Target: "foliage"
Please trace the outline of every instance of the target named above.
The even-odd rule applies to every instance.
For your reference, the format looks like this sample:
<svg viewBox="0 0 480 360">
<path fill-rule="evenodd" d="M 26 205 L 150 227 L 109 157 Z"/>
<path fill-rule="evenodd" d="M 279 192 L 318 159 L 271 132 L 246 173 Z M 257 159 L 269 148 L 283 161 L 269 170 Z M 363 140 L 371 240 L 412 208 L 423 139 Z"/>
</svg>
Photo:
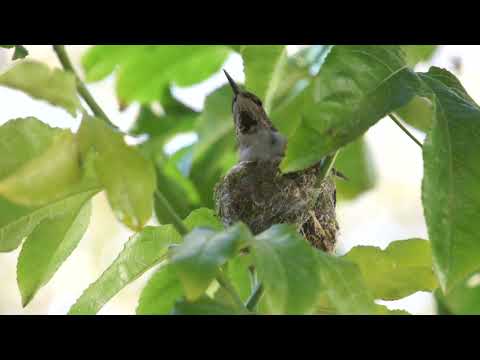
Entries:
<svg viewBox="0 0 480 360">
<path fill-rule="evenodd" d="M 45 100 L 54 105 L 62 107 L 67 110 L 70 114 L 75 115 L 76 111 L 80 104 L 76 91 L 75 77 L 71 74 L 57 69 L 52 70 L 42 63 L 30 61 L 26 61 L 18 64 L 6 72 L 0 75 L 0 85 L 23 91 L 33 97 L 39 99 Z"/>
<path fill-rule="evenodd" d="M 7 48 L 14 48 L 14 53 L 12 57 L 12 60 L 16 60 L 24 58 L 29 54 L 27 49 L 24 46 L 20 45 L 0 45 L 0 47 Z"/>
<path fill-rule="evenodd" d="M 358 264 L 368 286 L 373 289 L 373 295 L 376 299 L 391 300 L 400 299 L 420 290 L 425 291 L 433 291 L 437 286 L 437 282 L 433 272 L 431 250 L 428 240 L 416 239 L 409 239 L 391 242 L 388 247 L 384 250 L 371 246 L 357 246 L 350 250 L 344 257 L 346 259 Z M 374 268 L 371 264 L 375 264 Z"/>
<path fill-rule="evenodd" d="M 34 98 L 61 107 L 75 116 L 80 110 L 84 115 L 77 133 L 50 127 L 37 118 L 12 119 L 0 127 L 0 252 L 10 252 L 21 246 L 16 273 L 23 306 L 27 306 L 73 252 L 89 226 L 92 196 L 103 190 L 117 219 L 135 232 L 111 265 L 90 285 L 73 305 L 68 314 L 96 314 L 118 292 L 149 270 L 154 270 L 140 294 L 136 314 L 407 314 L 375 304 L 375 299 L 396 300 L 419 291 L 434 292 L 443 312 L 463 314 L 480 313 L 478 277 L 480 254 L 478 230 L 480 163 L 476 158 L 477 140 L 480 136 L 480 109 L 452 73 L 433 67 L 426 73 L 415 72 L 413 65 L 429 60 L 437 47 L 429 45 L 377 46 L 314 45 L 288 56 L 285 46 L 214 45 L 114 46 L 101 45 L 90 48 L 81 60 L 87 82 L 95 82 L 113 74 L 116 79 L 116 94 L 121 105 L 138 102 L 142 108 L 128 135 L 144 135 L 147 139 L 134 146 L 127 145 L 124 137 L 85 95 L 80 77 L 63 61 L 64 69 L 49 69 L 46 65 L 28 59 L 17 61 L 0 76 L 0 85 L 19 90 Z M 364 134 L 383 117 L 394 112 L 412 126 L 428 133 L 423 149 L 424 171 L 422 198 L 430 240 L 414 239 L 394 241 L 385 249 L 357 246 L 341 257 L 315 250 L 290 224 L 278 224 L 255 236 L 241 222 L 225 229 L 213 211 L 213 187 L 237 160 L 231 108 L 232 91 L 225 85 L 209 93 L 201 113 L 190 108 L 174 97 L 173 87 L 197 84 L 219 71 L 228 56 L 235 52 L 243 58 L 247 89 L 259 95 L 276 127 L 288 137 L 288 149 L 281 168 L 284 172 L 302 170 L 338 152 L 335 167 L 351 180 L 336 183 L 339 201 L 353 200 L 376 185 L 375 169 Z M 169 155 L 164 146 L 178 135 L 194 132 L 199 140 Z M 0 45 L 15 50 L 14 59 L 24 58 L 29 53 L 22 45 Z M 81 106 L 80 96 L 84 98 L 94 116 Z M 160 225 L 147 226 L 154 214 Z"/>
<path fill-rule="evenodd" d="M 435 263 L 435 268 L 442 288 L 447 291 L 478 269 L 478 258 L 480 254 L 475 218 L 478 217 L 480 206 L 480 194 L 477 190 L 480 171 L 476 150 L 476 142 L 480 133 L 480 108 L 470 97 L 455 77 L 445 70 L 431 67 L 429 73 L 419 74 L 432 92 L 432 101 L 434 105 L 434 120 L 423 150 L 424 164 L 424 177 L 422 187 L 422 197 Z"/>
</svg>

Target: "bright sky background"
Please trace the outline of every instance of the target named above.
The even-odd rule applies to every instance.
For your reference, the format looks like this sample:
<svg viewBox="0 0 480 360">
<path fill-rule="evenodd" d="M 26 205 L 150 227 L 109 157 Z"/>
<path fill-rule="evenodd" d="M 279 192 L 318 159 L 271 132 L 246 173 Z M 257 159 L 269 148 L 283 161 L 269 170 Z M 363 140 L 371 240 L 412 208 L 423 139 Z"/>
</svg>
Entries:
<svg viewBox="0 0 480 360">
<path fill-rule="evenodd" d="M 341 230 L 337 253 L 342 254 L 355 245 L 373 245 L 385 248 L 391 241 L 416 237 L 428 238 L 421 203 L 420 187 L 423 171 L 421 151 L 390 119 L 383 119 L 369 130 L 366 136 L 376 164 L 378 179 L 376 188 L 352 202 L 339 204 L 337 212 Z M 15 274 L 17 251 L 0 256 L 0 314 L 65 314 L 85 288 L 99 276 L 114 259 L 131 233 L 115 220 L 104 197 L 102 193 L 94 199 L 93 217 L 89 229 L 79 246 L 63 265 L 48 285 L 42 288 L 30 305 L 22 310 Z M 13 118 L 35 116 L 53 126 L 66 127 L 76 130 L 81 117 L 73 118 L 63 110 L 33 99 L 20 92 L 0 87 L 0 125 Z M 480 45 L 446 45 L 441 48 L 432 61 L 434 65 L 454 70 L 453 58 L 461 58 L 463 71 L 457 75 L 471 96 L 480 103 Z M 132 124 L 139 106 L 132 106 L 123 112 L 119 112 L 114 92 L 115 79 L 111 77 L 101 82 L 89 85 L 93 94 L 109 116 L 124 130 Z M 128 286 L 101 310 L 100 314 L 134 314 L 138 294 L 152 270 L 135 283 Z M 175 93 L 186 103 L 201 111 L 206 94 L 227 82 L 222 72 L 220 72 L 207 81 L 187 89 L 176 89 Z M 434 314 L 432 297 L 427 293 L 419 292 L 407 298 L 393 302 L 381 302 L 392 308 L 401 308 L 415 314 Z M 49 46 L 27 46 L 32 58 L 45 62 L 51 66 L 59 65 Z M 224 66 L 236 81 L 244 81 L 242 60 L 238 55 L 232 55 Z M 79 58 L 88 45 L 67 46 L 74 63 L 79 68 Z M 0 72 L 11 66 L 10 51 L 0 49 Z M 170 145 L 171 151 L 193 140 L 192 136 L 186 136 Z M 410 128 L 417 138 L 423 140 L 423 134 Z M 417 69 L 424 71 L 428 70 L 428 65 L 420 64 Z M 295 51 L 299 46 L 290 46 L 288 51 Z"/>
</svg>

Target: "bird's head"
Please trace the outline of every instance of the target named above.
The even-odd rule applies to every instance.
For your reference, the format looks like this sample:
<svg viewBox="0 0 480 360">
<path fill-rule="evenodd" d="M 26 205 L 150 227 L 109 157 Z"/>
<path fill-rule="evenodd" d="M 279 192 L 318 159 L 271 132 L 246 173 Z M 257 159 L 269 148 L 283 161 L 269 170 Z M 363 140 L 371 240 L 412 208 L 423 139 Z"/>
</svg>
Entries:
<svg viewBox="0 0 480 360">
<path fill-rule="evenodd" d="M 230 84 L 234 95 L 232 103 L 232 110 L 237 131 L 243 134 L 253 133 L 261 128 L 274 129 L 263 107 L 262 101 L 254 94 L 250 92 L 242 90 L 225 70 L 223 70 Z"/>
<path fill-rule="evenodd" d="M 268 117 L 263 107 L 261 100 L 254 94 L 243 90 L 239 87 L 225 70 L 224 71 L 226 76 L 232 88 L 234 96 L 233 98 L 232 107 L 237 139 L 240 154 L 239 161 L 272 160 L 276 161 L 283 158 L 287 142 L 286 138 L 275 129 Z"/>
</svg>

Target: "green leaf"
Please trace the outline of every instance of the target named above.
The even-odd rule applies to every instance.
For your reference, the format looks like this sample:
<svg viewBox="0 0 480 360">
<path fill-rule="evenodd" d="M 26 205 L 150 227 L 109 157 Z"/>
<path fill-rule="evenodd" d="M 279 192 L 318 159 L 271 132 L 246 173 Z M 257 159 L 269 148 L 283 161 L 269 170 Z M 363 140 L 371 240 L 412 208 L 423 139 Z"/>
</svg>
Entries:
<svg viewBox="0 0 480 360">
<path fill-rule="evenodd" d="M 157 191 L 163 195 L 178 216 L 183 217 L 193 210 L 197 205 L 197 201 L 192 201 L 189 197 L 188 190 L 184 188 L 180 182 L 175 182 L 174 179 L 164 174 L 161 170 L 157 170 L 157 181 L 158 187 Z M 162 202 L 158 198 L 158 194 L 155 194 L 155 214 L 158 221 L 163 224 L 172 223 L 173 220 L 170 212 L 164 207 Z"/>
<path fill-rule="evenodd" d="M 270 113 L 271 118 L 275 125 L 280 128 L 279 124 L 276 123 L 279 122 L 279 112 L 282 116 L 282 121 L 288 125 L 288 119 L 292 117 L 281 112 L 281 111 L 299 92 L 307 86 L 312 78 L 307 67 L 300 67 L 294 59 L 288 58 L 284 72 L 285 74 L 278 86 L 272 104 L 272 110 Z M 283 122 L 280 126 L 284 127 Z"/>
<path fill-rule="evenodd" d="M 375 315 L 411 315 L 407 311 L 396 309 L 391 310 L 385 306 L 380 304 L 372 303 L 371 299 L 368 294 L 366 295 L 367 303 L 364 304 L 368 307 L 368 313 Z M 336 308 L 331 302 L 329 298 L 326 293 L 322 293 L 316 309 L 315 314 L 320 315 L 341 315 L 342 313 L 336 310 Z M 364 286 L 360 278 L 360 282 L 355 285 Z M 354 309 L 354 314 L 356 313 Z M 344 314 L 349 314 L 348 312 Z M 358 313 L 361 314 L 362 312 Z"/>
<path fill-rule="evenodd" d="M 222 232 L 217 232 L 204 228 L 199 228 L 195 229 L 184 238 L 184 242 L 173 250 L 170 262 L 175 269 L 183 285 L 187 299 L 193 302 L 201 297 L 219 271 L 219 267 L 223 265 L 238 252 L 243 245 L 250 239 L 251 235 L 247 227 L 244 224 L 240 223 L 229 228 Z"/>
<path fill-rule="evenodd" d="M 281 133 L 289 138 L 292 138 L 300 124 L 302 119 L 302 114 L 306 103 L 311 97 L 311 79 L 307 78 L 302 81 L 290 91 L 282 103 L 278 104 L 272 111 L 271 120 Z"/>
<path fill-rule="evenodd" d="M 232 308 L 236 308 L 240 307 L 238 305 L 233 298 L 231 294 L 228 290 L 225 289 L 225 287 L 219 286 L 216 290 L 213 296 L 213 300 L 219 303 L 227 306 Z"/>
<path fill-rule="evenodd" d="M 316 163 L 329 154 L 355 140 L 388 113 L 408 103 L 414 95 L 419 83 L 417 76 L 406 65 L 399 46 L 335 46 L 330 52 L 314 80 L 295 101 L 296 107 L 299 111 L 289 120 L 296 128 L 290 136 L 286 155 L 281 165 L 282 171 L 289 172 L 303 169 Z"/>
<path fill-rule="evenodd" d="M 163 114 L 159 115 L 154 113 L 149 106 L 143 106 L 138 116 L 134 125 L 130 131 L 131 134 L 135 135 L 148 134 L 151 138 L 155 138 L 155 142 L 164 144 L 175 135 L 184 132 L 193 131 L 195 122 L 199 114 L 173 97 L 169 89 L 163 98 L 162 105 Z"/>
<path fill-rule="evenodd" d="M 81 296 L 71 308 L 68 314 L 95 314 L 114 296 L 127 285 L 135 280 L 148 270 L 163 260 L 166 256 L 169 245 L 180 242 L 182 238 L 172 225 L 165 225 L 160 227 L 145 227 L 143 231 L 132 236 L 126 244 L 121 252 L 114 261 L 97 280 L 86 289 Z"/>
<path fill-rule="evenodd" d="M 68 111 L 74 117 L 80 105 L 76 90 L 76 81 L 73 74 L 57 69 L 51 69 L 43 63 L 31 61 L 24 61 L 16 65 L 6 72 L 0 75 L 0 85 L 22 91 L 34 98 L 46 101 L 53 105 L 61 107 Z"/>
<path fill-rule="evenodd" d="M 317 266 L 321 279 L 322 287 L 325 291 L 326 298 L 337 314 L 376 314 L 378 310 L 372 296 L 365 283 L 360 270 L 358 266 L 352 262 L 317 251 L 316 253 L 318 265 Z"/>
<path fill-rule="evenodd" d="M 375 308 L 377 309 L 376 315 L 411 315 L 411 314 L 404 310 L 395 309 L 391 310 L 389 309 L 385 306 L 377 304 L 375 304 Z"/>
<path fill-rule="evenodd" d="M 19 170 L 23 165 L 40 153 L 45 152 L 51 144 L 53 135 L 56 131 L 44 123 L 33 117 L 11 120 L 0 126 L 0 151 L 3 155 L 0 159 L 0 179 L 3 179 L 12 173 Z"/>
<path fill-rule="evenodd" d="M 265 286 L 264 298 L 269 313 L 276 314 L 307 314 L 313 312 L 321 286 L 319 275 L 317 269 L 317 263 L 314 249 L 289 225 L 283 224 L 273 226 L 256 237 L 252 244 L 252 250 L 255 266 L 258 272 L 259 281 Z"/>
<path fill-rule="evenodd" d="M 251 253 L 247 254 L 240 254 L 230 260 L 227 264 L 227 272 L 228 276 L 239 295 L 242 300 L 245 301 L 248 299 L 252 291 L 250 270 L 249 269 L 253 264 L 253 257 Z"/>
<path fill-rule="evenodd" d="M 154 46 L 126 45 L 97 45 L 89 50 L 82 59 L 87 81 L 99 81 L 116 70 L 117 78 L 116 88 L 118 97 L 123 102 L 129 103 L 135 101 L 146 103 L 159 100 L 161 102 L 166 90 L 172 84 L 179 86 L 189 86 L 204 80 L 220 69 L 230 51 L 227 46 L 185 45 L 158 45 Z"/>
<path fill-rule="evenodd" d="M 15 51 L 12 59 L 14 60 L 21 59 L 25 58 L 29 53 L 27 49 L 24 46 L 20 45 L 16 45 L 15 47 Z"/>
<path fill-rule="evenodd" d="M 167 265 L 160 268 L 149 280 L 147 284 L 142 291 L 136 311 L 136 315 L 165 315 L 170 314 L 177 300 L 181 299 L 184 294 L 182 285 L 175 272 L 171 266 Z"/>
<path fill-rule="evenodd" d="M 313 78 L 320 70 L 324 63 L 325 59 L 331 50 L 333 46 L 329 45 L 315 45 L 302 50 L 293 56 L 288 58 L 284 76 L 278 87 L 271 116 L 272 121 L 281 133 L 289 137 L 292 135 L 298 125 L 301 117 L 298 115 L 302 113 L 304 104 L 309 94 L 307 89 Z"/>
<path fill-rule="evenodd" d="M 391 300 L 401 299 L 418 291 L 433 291 L 438 285 L 433 271 L 432 258 L 430 245 L 427 240 L 415 239 L 393 241 L 385 250 L 371 246 L 359 246 L 355 247 L 346 254 L 345 258 L 350 261 L 357 264 L 360 268 L 366 283 L 376 299 Z"/>
<path fill-rule="evenodd" d="M 335 162 L 335 168 L 340 171 L 348 177 L 348 181 L 336 181 L 337 198 L 340 200 L 352 200 L 363 193 L 372 189 L 376 183 L 376 173 L 373 158 L 367 143 L 364 138 L 360 138 L 346 146 L 339 152 Z"/>
<path fill-rule="evenodd" d="M 433 92 L 434 116 L 432 127 L 424 144 L 423 150 L 424 166 L 424 176 L 422 186 L 422 197 L 428 231 L 432 246 L 435 269 L 443 290 L 450 291 L 456 283 L 462 280 L 480 268 L 480 243 L 478 237 L 478 224 L 475 220 L 480 213 L 480 194 L 478 187 L 480 176 L 480 163 L 478 159 L 478 139 L 480 135 L 480 108 L 471 98 L 455 77 L 446 70 L 431 68 L 429 72 L 420 75 Z"/>
<path fill-rule="evenodd" d="M 232 97 L 232 92 L 230 87 L 226 85 L 216 91 L 206 98 L 204 110 L 197 124 L 197 132 L 199 136 L 199 141 L 195 144 L 194 149 L 192 165 L 190 176 L 199 192 L 201 198 L 202 206 L 213 208 L 214 204 L 212 193 L 215 185 L 220 179 L 233 166 L 236 161 L 234 124 L 231 111 Z"/>
<path fill-rule="evenodd" d="M 153 195 L 156 185 L 155 171 L 151 162 L 144 158 L 140 152 L 133 147 L 126 145 L 122 135 L 111 128 L 100 119 L 96 118 L 84 117 L 78 133 L 79 143 L 83 153 L 92 148 L 96 151 L 95 166 L 99 179 L 105 188 L 109 202 L 117 218 L 126 225 L 135 231 L 139 231 L 151 217 L 153 208 Z"/>
<path fill-rule="evenodd" d="M 409 103 L 395 112 L 400 118 L 408 124 L 426 133 L 430 128 L 432 122 L 433 114 L 433 106 L 431 102 L 428 98 L 420 96 L 415 96 Z"/>
<path fill-rule="evenodd" d="M 287 59 L 286 46 L 282 45 L 248 45 L 241 48 L 241 54 L 243 59 L 246 82 L 246 89 L 255 94 L 263 101 L 263 106 L 268 114 L 276 91 L 279 86 L 284 74 Z"/>
<path fill-rule="evenodd" d="M 29 54 L 27 49 L 24 46 L 20 45 L 0 45 L 0 47 L 7 48 L 13 48 L 14 46 L 15 50 L 12 59 L 13 60 L 21 59 L 25 58 Z"/>
<path fill-rule="evenodd" d="M 234 308 L 218 302 L 207 297 L 203 297 L 193 302 L 189 302 L 185 300 L 177 302 L 172 312 L 172 315 L 240 315 L 236 309 Z"/>
<path fill-rule="evenodd" d="M 427 132 L 431 125 L 433 114 L 433 107 L 431 102 L 428 98 L 417 95 L 406 105 L 395 112 L 400 116 L 401 119 L 410 125 L 422 131 Z M 406 54 L 407 63 L 412 67 L 421 62 L 425 62 L 430 60 L 438 48 L 440 46 L 434 45 L 403 45 L 402 47 Z"/>
<path fill-rule="evenodd" d="M 413 66 L 420 62 L 425 62 L 431 59 L 434 54 L 438 48 L 438 45 L 402 45 L 402 48 L 406 55 L 406 59 L 409 66 Z"/>
<path fill-rule="evenodd" d="M 89 201 L 85 202 L 84 197 L 78 203 L 76 208 L 72 206 L 72 210 L 60 216 L 42 221 L 27 238 L 23 246 L 18 259 L 17 272 L 17 279 L 22 298 L 22 304 L 24 307 L 31 301 L 38 290 L 50 280 L 61 265 L 70 255 L 76 247 L 87 229 L 90 220 L 91 210 L 91 205 Z"/>
<path fill-rule="evenodd" d="M 164 159 L 162 163 L 157 155 L 156 168 L 157 191 L 161 193 L 167 200 L 178 216 L 182 218 L 186 217 L 191 211 L 199 206 L 200 200 L 197 190 L 191 181 L 182 174 L 172 159 Z M 157 220 L 161 223 L 171 223 L 173 220 L 170 212 L 164 207 L 162 202 L 158 200 L 158 194 L 156 194 L 154 203 Z"/>
<path fill-rule="evenodd" d="M 478 272 L 465 280 L 458 283 L 450 290 L 448 294 L 442 294 L 439 288 L 434 293 L 440 308 L 439 311 L 440 314 L 475 315 L 480 315 L 480 280 Z"/>
<path fill-rule="evenodd" d="M 0 161 L 0 195 L 16 203 L 27 206 L 39 206 L 63 197 L 80 179 L 81 175 L 77 145 L 73 134 L 69 131 L 50 127 L 34 118 L 13 119 L 0 127 L 0 151 L 3 155 Z"/>
<path fill-rule="evenodd" d="M 44 220 L 59 217 L 78 208 L 80 203 L 84 203 L 101 190 L 94 173 L 91 158 L 87 158 L 84 165 L 84 169 L 81 181 L 66 194 L 59 199 L 45 205 L 34 207 L 26 207 L 12 203 L 7 200 L 0 197 L 0 252 L 7 252 L 16 249 L 24 238 L 30 234 L 40 222 Z M 37 136 L 37 141 L 41 138 Z"/>
<path fill-rule="evenodd" d="M 188 230 L 191 231 L 195 228 L 201 227 L 204 228 L 209 228 L 216 231 L 221 231 L 224 229 L 222 224 L 218 218 L 213 210 L 206 208 L 201 208 L 193 211 L 189 214 L 187 218 L 185 218 L 184 223 Z"/>
<path fill-rule="evenodd" d="M 61 199 L 43 206 L 32 208 L 28 208 L 13 204 L 4 199 L 0 198 L 0 252 L 7 252 L 15 250 L 20 244 L 22 240 L 32 232 L 41 221 L 63 215 L 68 212 L 79 202 L 88 200 L 97 193 L 100 189 L 83 189 L 76 193 L 72 193 Z"/>
</svg>

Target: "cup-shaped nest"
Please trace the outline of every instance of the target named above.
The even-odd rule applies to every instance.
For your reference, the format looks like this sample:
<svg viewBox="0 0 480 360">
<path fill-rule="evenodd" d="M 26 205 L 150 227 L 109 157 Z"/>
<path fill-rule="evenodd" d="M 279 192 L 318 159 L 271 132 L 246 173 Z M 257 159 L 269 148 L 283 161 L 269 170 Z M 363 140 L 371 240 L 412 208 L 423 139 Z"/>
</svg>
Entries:
<svg viewBox="0 0 480 360">
<path fill-rule="evenodd" d="M 286 223 L 295 225 L 298 231 L 315 247 L 324 251 L 332 252 L 335 246 L 338 228 L 335 212 L 336 198 L 336 191 L 333 176 L 328 176 L 319 182 L 319 165 L 295 173 L 281 174 L 278 168 L 279 162 L 262 162 L 242 162 L 233 167 L 223 179 L 216 185 L 214 193 L 217 213 L 225 226 L 229 226 L 240 220 L 249 227 L 253 234 L 258 234 L 275 224 Z"/>
</svg>

